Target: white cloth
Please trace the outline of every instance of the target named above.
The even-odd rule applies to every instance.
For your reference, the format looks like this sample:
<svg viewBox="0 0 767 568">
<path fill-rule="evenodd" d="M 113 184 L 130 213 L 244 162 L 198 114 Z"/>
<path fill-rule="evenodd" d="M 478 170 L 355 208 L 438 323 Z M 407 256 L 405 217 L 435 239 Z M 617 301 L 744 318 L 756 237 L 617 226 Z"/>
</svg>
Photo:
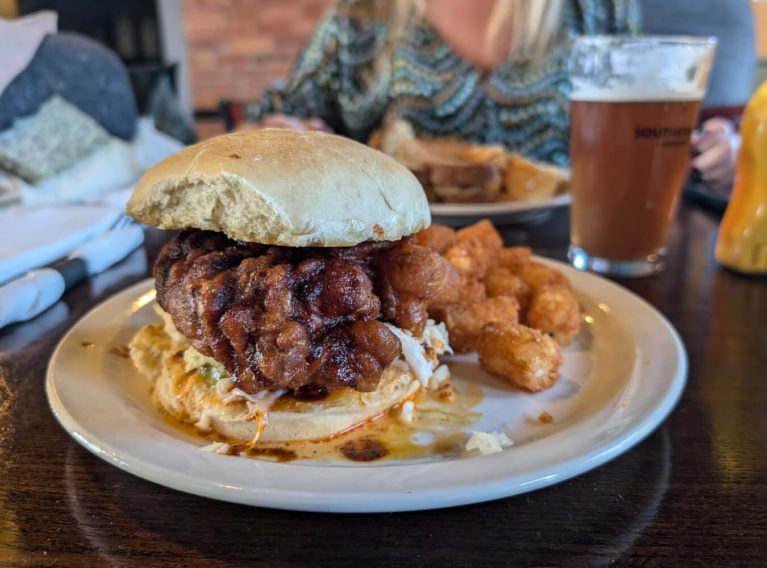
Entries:
<svg viewBox="0 0 767 568">
<path fill-rule="evenodd" d="M 71 254 L 71 258 L 79 258 L 85 261 L 89 276 L 99 274 L 126 256 L 140 245 L 144 239 L 143 227 L 138 224 L 134 224 L 125 228 L 109 231 L 103 235 L 86 243 Z"/>
<path fill-rule="evenodd" d="M 55 303 L 65 291 L 65 281 L 61 274 L 49 267 L 29 272 L 25 276 L 0 287 L 0 327 L 19 321 L 25 321 L 40 313 Z"/>
<path fill-rule="evenodd" d="M 41 268 L 27 273 L 22 277 L 0 286 L 0 327 L 16 322 L 25 321 L 38 315 L 57 302 L 67 288 L 63 277 L 58 271 L 51 268 Z M 100 273 L 124 258 L 141 244 L 144 236 L 142 227 L 134 224 L 125 228 L 109 231 L 87 243 L 73 252 L 69 258 L 84 260 L 88 276 Z"/>
<path fill-rule="evenodd" d="M 95 152 L 71 168 L 36 185 L 30 185 L 15 176 L 0 174 L 0 206 L 4 203 L 18 202 L 30 205 L 39 205 L 91 201 L 98 197 L 133 185 L 145 171 L 160 161 L 183 148 L 183 143 L 155 129 L 151 118 L 144 117 L 138 121 L 136 137 L 130 143 L 113 136 L 105 147 Z"/>
<path fill-rule="evenodd" d="M 25 69 L 32 59 L 45 35 L 57 32 L 57 14 L 52 11 L 42 11 L 12 20 L 0 19 L 0 81 L 0 95 L 14 78 Z"/>
<path fill-rule="evenodd" d="M 0 241 L 0 284 L 23 274 L 33 268 L 43 266 L 67 255 L 87 241 L 104 232 L 113 225 L 122 212 L 112 207 L 92 205 L 69 205 L 65 206 L 32 207 L 16 206 L 0 210 L 0 227 L 3 237 Z"/>
<path fill-rule="evenodd" d="M 15 329 L 13 333 L 4 334 L 0 334 L 0 351 L 18 351 L 43 337 L 49 336 L 53 333 L 58 334 L 71 313 L 65 302 L 57 302 L 50 308 L 36 318 L 34 326 L 21 326 Z"/>
<path fill-rule="evenodd" d="M 134 190 L 134 185 L 132 184 L 117 191 L 110 192 L 106 194 L 101 195 L 89 202 L 92 205 L 101 205 L 113 208 L 123 212 L 126 210 L 127 203 L 131 196 Z"/>
</svg>

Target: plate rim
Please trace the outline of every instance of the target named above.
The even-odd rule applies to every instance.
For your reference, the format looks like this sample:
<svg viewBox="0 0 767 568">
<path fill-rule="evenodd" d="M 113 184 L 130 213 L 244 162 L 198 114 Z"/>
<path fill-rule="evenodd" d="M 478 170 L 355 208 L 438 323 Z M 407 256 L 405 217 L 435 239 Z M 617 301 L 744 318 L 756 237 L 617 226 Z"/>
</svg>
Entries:
<svg viewBox="0 0 767 568">
<path fill-rule="evenodd" d="M 546 200 L 536 201 L 505 201 L 474 203 L 430 203 L 429 205 L 432 215 L 458 217 L 462 216 L 471 217 L 479 215 L 508 215 L 541 209 L 552 208 L 569 204 L 571 200 L 570 192 L 558 195 Z"/>
<path fill-rule="evenodd" d="M 685 388 L 689 364 L 685 347 L 677 331 L 666 317 L 645 300 L 631 291 L 613 282 L 590 273 L 578 271 L 566 264 L 548 259 L 535 257 L 560 269 L 564 268 L 571 280 L 600 285 L 645 309 L 668 334 L 676 361 L 673 377 L 668 379 L 656 405 L 632 421 L 615 440 L 596 445 L 588 451 L 539 469 L 510 477 L 498 476 L 476 480 L 452 490 L 440 486 L 372 493 L 368 491 L 344 491 L 343 495 L 269 486 L 236 487 L 151 463 L 137 462 L 95 433 L 87 431 L 65 405 L 58 394 L 55 373 L 56 362 L 71 336 L 89 320 L 113 305 L 118 305 L 151 288 L 154 281 L 150 278 L 132 285 L 93 307 L 76 322 L 59 341 L 50 358 L 46 373 L 46 393 L 51 410 L 61 425 L 78 443 L 97 456 L 125 471 L 142 478 L 167 487 L 196 495 L 235 503 L 291 510 L 321 512 L 368 513 L 434 509 L 468 504 L 508 497 L 556 484 L 596 468 L 634 447 L 660 425 L 675 407 Z M 444 469 L 457 462 L 451 461 L 416 464 L 379 464 L 345 468 L 340 466 L 287 464 L 242 460 L 251 469 L 272 473 L 277 468 L 317 468 L 321 471 L 357 471 L 360 467 L 369 472 L 390 472 L 396 467 L 404 475 Z M 191 446 L 195 460 L 236 459 L 202 452 Z M 486 465 L 506 459 L 502 453 L 472 458 L 486 460 Z M 577 291 L 584 287 L 573 285 Z M 565 429 L 553 435 L 566 433 Z"/>
</svg>

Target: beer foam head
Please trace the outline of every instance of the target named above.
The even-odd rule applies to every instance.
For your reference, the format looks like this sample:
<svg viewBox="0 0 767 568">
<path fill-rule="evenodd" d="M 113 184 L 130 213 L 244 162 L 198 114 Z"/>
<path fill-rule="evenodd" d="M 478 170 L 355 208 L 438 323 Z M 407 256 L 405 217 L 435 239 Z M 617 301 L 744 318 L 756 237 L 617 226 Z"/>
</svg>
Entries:
<svg viewBox="0 0 767 568">
<path fill-rule="evenodd" d="M 716 43 L 716 38 L 676 36 L 585 36 L 576 39 L 573 44 L 570 61 L 570 77 L 572 85 L 571 100 L 618 102 L 693 100 L 701 100 L 704 95 Z"/>
</svg>

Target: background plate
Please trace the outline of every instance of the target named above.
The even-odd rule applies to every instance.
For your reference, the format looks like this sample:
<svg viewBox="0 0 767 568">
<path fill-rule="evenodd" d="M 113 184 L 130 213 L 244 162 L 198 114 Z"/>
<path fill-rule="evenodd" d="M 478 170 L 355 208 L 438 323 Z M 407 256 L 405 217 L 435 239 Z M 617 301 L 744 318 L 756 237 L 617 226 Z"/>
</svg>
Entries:
<svg viewBox="0 0 767 568">
<path fill-rule="evenodd" d="M 570 194 L 563 194 L 545 201 L 477 203 L 431 203 L 430 208 L 433 222 L 456 227 L 467 225 L 488 217 L 495 225 L 503 225 L 516 224 L 539 221 L 548 218 L 555 207 L 564 206 L 570 204 Z"/>
</svg>

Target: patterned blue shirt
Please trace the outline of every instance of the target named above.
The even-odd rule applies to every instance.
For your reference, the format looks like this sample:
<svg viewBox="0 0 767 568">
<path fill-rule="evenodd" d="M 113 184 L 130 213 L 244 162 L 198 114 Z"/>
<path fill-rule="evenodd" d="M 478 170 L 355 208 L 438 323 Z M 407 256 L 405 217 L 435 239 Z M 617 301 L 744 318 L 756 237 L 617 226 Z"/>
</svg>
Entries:
<svg viewBox="0 0 767 568">
<path fill-rule="evenodd" d="M 375 0 L 341 0 L 335 4 L 318 26 L 299 57 L 292 73 L 282 88 L 267 91 L 262 102 L 247 109 L 249 118 L 256 119 L 265 114 L 278 112 L 299 117 L 320 117 L 338 133 L 363 141 L 387 119 L 397 117 L 411 121 L 417 134 L 423 137 L 457 137 L 480 143 L 504 144 L 508 148 L 534 159 L 565 166 L 569 165 L 569 82 L 567 72 L 567 36 L 582 34 L 618 34 L 635 32 L 638 21 L 634 0 L 565 0 L 562 21 L 563 40 L 553 47 L 542 61 L 536 63 L 512 57 L 490 71 L 480 69 L 461 57 L 424 18 L 414 17 L 407 22 L 395 46 L 387 47 L 388 21 L 380 16 Z M 380 59 L 385 54 L 388 64 L 382 67 Z"/>
</svg>

